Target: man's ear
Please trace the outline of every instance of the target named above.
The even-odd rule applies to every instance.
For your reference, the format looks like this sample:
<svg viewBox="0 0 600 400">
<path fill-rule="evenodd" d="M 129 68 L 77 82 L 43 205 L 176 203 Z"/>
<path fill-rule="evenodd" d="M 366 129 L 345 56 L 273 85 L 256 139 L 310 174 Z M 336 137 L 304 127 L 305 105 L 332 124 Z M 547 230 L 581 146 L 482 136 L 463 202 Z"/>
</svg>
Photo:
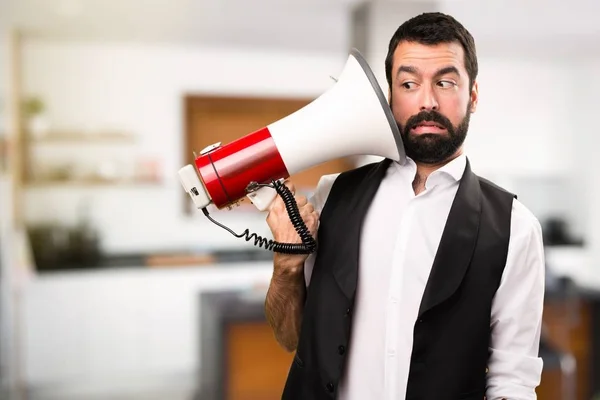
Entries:
<svg viewBox="0 0 600 400">
<path fill-rule="evenodd" d="M 475 81 L 471 90 L 470 96 L 471 104 L 471 113 L 475 113 L 477 107 L 479 94 L 478 87 L 478 83 L 479 82 Z"/>
</svg>

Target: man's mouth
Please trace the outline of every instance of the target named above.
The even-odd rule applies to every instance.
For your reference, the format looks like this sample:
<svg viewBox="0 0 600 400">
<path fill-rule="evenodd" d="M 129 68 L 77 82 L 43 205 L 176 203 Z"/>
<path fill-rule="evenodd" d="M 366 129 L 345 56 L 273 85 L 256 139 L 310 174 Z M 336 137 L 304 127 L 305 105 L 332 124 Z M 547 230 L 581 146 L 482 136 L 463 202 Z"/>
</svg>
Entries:
<svg viewBox="0 0 600 400">
<path fill-rule="evenodd" d="M 442 125 L 438 123 L 430 121 L 424 121 L 415 125 L 410 131 L 416 134 L 433 133 L 443 133 L 448 130 Z"/>
</svg>

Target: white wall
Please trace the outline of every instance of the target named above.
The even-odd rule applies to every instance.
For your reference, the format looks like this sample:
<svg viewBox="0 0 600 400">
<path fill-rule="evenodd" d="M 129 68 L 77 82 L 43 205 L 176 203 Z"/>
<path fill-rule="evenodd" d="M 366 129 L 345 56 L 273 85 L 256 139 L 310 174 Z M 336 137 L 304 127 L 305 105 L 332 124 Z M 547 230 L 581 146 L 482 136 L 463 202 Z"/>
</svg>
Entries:
<svg viewBox="0 0 600 400">
<path fill-rule="evenodd" d="M 80 201 L 89 201 L 93 220 L 102 231 L 107 251 L 147 250 L 154 248 L 228 246 L 247 246 L 247 243 L 208 223 L 204 217 L 189 218 L 182 213 L 183 191 L 177 177 L 177 171 L 182 165 L 184 127 L 183 96 L 193 93 L 265 96 L 316 97 L 332 84 L 330 77 L 340 71 L 346 58 L 346 54 L 266 52 L 249 50 L 97 43 L 56 42 L 29 40 L 24 47 L 24 67 L 25 89 L 27 93 L 40 95 L 48 104 L 51 122 L 56 129 L 87 129 L 120 128 L 140 136 L 139 146 L 119 149 L 111 145 L 106 152 L 78 149 L 82 159 L 100 159 L 116 153 L 126 160 L 136 156 L 155 155 L 162 159 L 165 186 L 159 187 L 121 187 L 114 189 L 39 189 L 28 190 L 26 208 L 29 221 L 73 220 Z M 221 214 L 217 217 L 239 232 L 248 227 L 268 236 L 263 214 L 249 212 L 243 218 Z M 65 157 L 58 147 L 36 147 L 33 161 Z"/>
<path fill-rule="evenodd" d="M 573 119 L 573 113 L 580 103 L 576 95 L 576 88 L 568 77 L 577 76 L 581 61 L 574 60 L 558 61 L 551 59 L 522 58 L 504 59 L 483 56 L 480 61 L 479 88 L 480 98 L 477 112 L 473 115 L 466 148 L 474 167 L 479 173 L 492 179 L 516 193 L 523 202 L 542 220 L 550 216 L 566 216 L 573 234 L 578 236 L 585 234 L 583 224 L 587 215 L 582 207 L 587 193 L 582 192 L 577 196 L 572 195 L 572 176 L 576 170 L 580 149 L 577 145 L 577 126 Z"/>
<path fill-rule="evenodd" d="M 572 176 L 574 184 L 571 196 L 583 198 L 581 215 L 586 216 L 583 225 L 592 259 L 592 267 L 600 276 L 600 169 L 598 165 L 598 150 L 600 146 L 600 140 L 597 127 L 598 123 L 598 94 L 600 90 L 600 78 L 597 73 L 600 69 L 600 56 L 596 59 L 580 64 L 578 69 L 574 86 L 576 93 L 573 104 L 570 120 L 573 128 L 569 132 L 575 140 L 577 151 L 577 158 Z"/>
<path fill-rule="evenodd" d="M 587 205 L 590 215 L 587 220 L 588 226 L 588 234 L 594 269 L 600 273 L 600 206 L 600 169 L 598 167 L 596 150 L 600 147 L 600 140 L 595 129 L 590 129 L 590 126 L 595 126 L 597 122 L 597 112 L 591 112 L 588 115 L 588 123 L 581 128 L 587 132 L 589 146 L 586 147 L 588 151 L 586 158 L 588 167 L 582 175 L 587 175 L 587 171 L 590 171 L 590 178 L 582 188 L 589 186 L 591 191 Z M 600 91 L 600 79 L 597 74 L 600 69 L 600 58 L 586 71 L 586 76 L 594 77 L 593 85 L 589 86 L 589 95 L 586 99 L 589 108 L 594 107 L 594 111 L 597 111 L 597 96 Z M 594 154 L 590 154 L 593 150 Z M 577 115 L 577 112 L 572 115 Z"/>
<path fill-rule="evenodd" d="M 506 59 L 486 57 L 480 59 L 480 73 L 478 77 L 479 91 L 479 104 L 476 112 L 472 117 L 467 149 L 474 166 L 484 173 L 496 175 L 501 173 L 507 176 L 548 177 L 566 175 L 572 167 L 572 144 L 570 135 L 565 135 L 570 118 L 569 104 L 573 87 L 562 77 L 572 75 L 573 65 L 522 59 Z"/>
</svg>

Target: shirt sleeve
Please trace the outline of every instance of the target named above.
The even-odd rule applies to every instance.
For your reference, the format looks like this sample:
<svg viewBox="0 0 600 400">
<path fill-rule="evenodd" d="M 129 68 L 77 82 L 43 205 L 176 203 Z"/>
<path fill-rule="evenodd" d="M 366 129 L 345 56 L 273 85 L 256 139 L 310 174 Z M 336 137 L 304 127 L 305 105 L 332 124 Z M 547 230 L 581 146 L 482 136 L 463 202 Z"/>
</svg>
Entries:
<svg viewBox="0 0 600 400">
<path fill-rule="evenodd" d="M 333 185 L 339 173 L 326 175 L 321 177 L 313 194 L 307 200 L 314 205 L 315 211 L 320 215 Z M 304 271 L 306 286 L 309 285 L 316 257 L 316 252 L 309 255 L 304 264 Z"/>
<path fill-rule="evenodd" d="M 501 282 L 493 302 L 491 317 L 491 338 L 487 380 L 487 399 L 492 400 L 506 399 L 511 400 L 536 400 L 535 388 L 540 384 L 543 363 L 539 355 L 539 348 L 541 332 L 545 284 L 545 261 L 541 226 L 533 214 L 515 199 L 513 205 L 510 240 L 507 261 Z"/>
</svg>

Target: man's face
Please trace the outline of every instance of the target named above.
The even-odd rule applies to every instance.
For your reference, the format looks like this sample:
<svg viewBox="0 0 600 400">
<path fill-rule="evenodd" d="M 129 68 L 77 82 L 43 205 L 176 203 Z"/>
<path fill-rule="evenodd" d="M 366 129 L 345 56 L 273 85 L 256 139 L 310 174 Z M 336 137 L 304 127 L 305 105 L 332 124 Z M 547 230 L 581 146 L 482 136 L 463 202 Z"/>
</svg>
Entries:
<svg viewBox="0 0 600 400">
<path fill-rule="evenodd" d="M 464 51 L 460 43 L 447 43 L 435 45 L 425 45 L 413 42 L 401 42 L 394 53 L 392 72 L 392 84 L 390 96 L 390 104 L 404 142 L 407 156 L 418 162 L 429 164 L 436 164 L 446 161 L 460 150 L 467 134 L 470 113 L 475 111 L 477 103 L 477 83 L 470 89 L 468 76 L 464 62 Z"/>
</svg>

